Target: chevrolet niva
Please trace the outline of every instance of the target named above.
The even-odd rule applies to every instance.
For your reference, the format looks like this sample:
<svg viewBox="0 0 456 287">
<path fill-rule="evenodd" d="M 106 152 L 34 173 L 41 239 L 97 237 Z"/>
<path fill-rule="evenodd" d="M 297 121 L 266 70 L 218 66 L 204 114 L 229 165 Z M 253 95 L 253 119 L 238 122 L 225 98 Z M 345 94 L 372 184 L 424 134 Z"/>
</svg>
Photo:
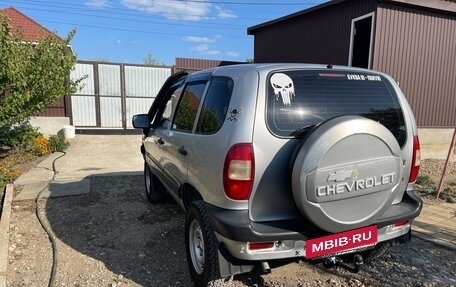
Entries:
<svg viewBox="0 0 456 287">
<path fill-rule="evenodd" d="M 148 113 L 134 116 L 133 127 L 143 129 L 142 153 L 145 161 L 144 174 L 147 199 L 153 203 L 160 202 L 167 193 L 176 200 L 186 212 L 185 239 L 187 258 L 191 276 L 196 286 L 224 286 L 234 274 L 249 272 L 256 266 L 265 272 L 269 271 L 268 261 L 286 258 L 303 258 L 312 262 L 323 262 L 326 267 L 339 265 L 356 272 L 362 264 L 382 253 L 389 245 L 409 242 L 411 235 L 411 222 L 421 212 L 422 202 L 413 192 L 420 165 L 420 149 L 415 120 L 410 107 L 395 81 L 388 75 L 370 70 L 348 67 L 299 64 L 243 64 L 215 68 L 188 74 L 184 72 L 173 74 L 162 87 Z"/>
</svg>

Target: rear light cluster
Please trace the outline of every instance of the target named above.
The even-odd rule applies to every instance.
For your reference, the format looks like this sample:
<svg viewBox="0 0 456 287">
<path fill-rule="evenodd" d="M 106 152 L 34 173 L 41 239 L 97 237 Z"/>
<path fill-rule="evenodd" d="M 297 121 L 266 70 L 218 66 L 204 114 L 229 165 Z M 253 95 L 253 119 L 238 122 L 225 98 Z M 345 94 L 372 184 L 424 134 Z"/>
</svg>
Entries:
<svg viewBox="0 0 456 287">
<path fill-rule="evenodd" d="M 419 173 L 420 163 L 420 145 L 419 141 L 418 136 L 414 136 L 413 141 L 413 150 L 412 159 L 411 170 L 409 179 L 409 183 L 411 183 L 415 182 L 417 178 Z"/>
<path fill-rule="evenodd" d="M 225 194 L 230 198 L 234 200 L 245 200 L 249 199 L 252 188 L 254 176 L 254 155 L 252 143 L 240 143 L 232 146 L 228 152 L 224 163 L 223 180 Z"/>
</svg>

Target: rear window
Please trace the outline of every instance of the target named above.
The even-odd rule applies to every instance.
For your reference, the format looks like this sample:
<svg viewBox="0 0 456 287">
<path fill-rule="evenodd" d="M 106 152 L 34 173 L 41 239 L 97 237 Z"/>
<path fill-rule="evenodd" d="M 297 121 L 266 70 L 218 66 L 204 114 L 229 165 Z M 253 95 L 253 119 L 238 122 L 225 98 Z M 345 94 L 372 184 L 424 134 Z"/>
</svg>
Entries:
<svg viewBox="0 0 456 287">
<path fill-rule="evenodd" d="M 343 115 L 359 115 L 377 121 L 389 129 L 396 138 L 400 146 L 405 145 L 406 131 L 402 111 L 392 86 L 384 77 L 375 74 L 322 70 L 295 70 L 270 73 L 268 82 L 267 124 L 273 134 L 282 137 L 304 136 L 314 126 L 326 120 Z"/>
</svg>

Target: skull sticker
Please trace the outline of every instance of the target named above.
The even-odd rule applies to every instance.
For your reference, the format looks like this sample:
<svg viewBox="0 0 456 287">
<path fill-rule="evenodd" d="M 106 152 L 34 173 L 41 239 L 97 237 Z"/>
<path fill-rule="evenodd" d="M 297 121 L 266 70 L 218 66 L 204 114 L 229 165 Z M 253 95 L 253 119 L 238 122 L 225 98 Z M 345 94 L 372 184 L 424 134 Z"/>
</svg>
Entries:
<svg viewBox="0 0 456 287">
<path fill-rule="evenodd" d="M 287 106 L 291 105 L 291 100 L 295 95 L 294 86 L 293 82 L 291 78 L 285 74 L 281 73 L 275 73 L 270 79 L 271 84 L 274 90 L 274 92 L 276 96 L 276 100 L 279 100 L 279 96 L 281 97 L 284 105 Z"/>
</svg>

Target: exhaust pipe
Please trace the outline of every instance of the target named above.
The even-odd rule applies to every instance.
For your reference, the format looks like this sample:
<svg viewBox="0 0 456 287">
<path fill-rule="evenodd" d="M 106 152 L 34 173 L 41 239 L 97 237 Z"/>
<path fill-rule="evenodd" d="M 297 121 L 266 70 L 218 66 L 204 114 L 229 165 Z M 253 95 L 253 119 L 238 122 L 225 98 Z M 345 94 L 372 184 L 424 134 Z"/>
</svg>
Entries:
<svg viewBox="0 0 456 287">
<path fill-rule="evenodd" d="M 269 264 L 265 261 L 264 261 L 260 263 L 261 269 L 263 273 L 263 274 L 267 274 L 271 273 L 271 270 Z"/>
</svg>

